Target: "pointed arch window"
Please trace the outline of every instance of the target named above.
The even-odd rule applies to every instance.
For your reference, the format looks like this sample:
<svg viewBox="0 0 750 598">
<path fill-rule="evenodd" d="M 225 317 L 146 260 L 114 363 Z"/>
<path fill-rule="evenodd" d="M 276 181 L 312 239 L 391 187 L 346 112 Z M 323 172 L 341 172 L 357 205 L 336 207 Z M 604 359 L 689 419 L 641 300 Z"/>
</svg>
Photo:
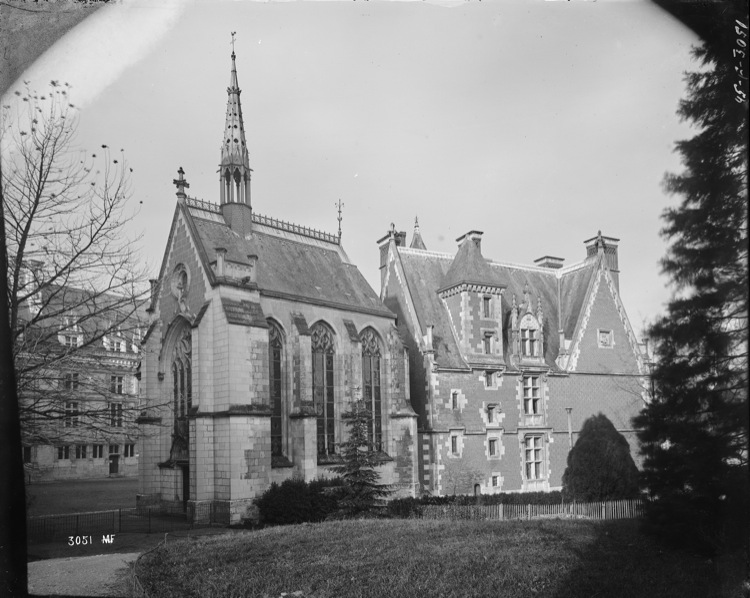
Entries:
<svg viewBox="0 0 750 598">
<path fill-rule="evenodd" d="M 272 457 L 278 457 L 283 456 L 284 441 L 283 434 L 282 405 L 282 372 L 283 334 L 278 324 L 269 319 L 269 372 L 270 394 L 272 412 L 271 421 L 271 441 Z"/>
<path fill-rule="evenodd" d="M 371 328 L 366 328 L 360 336 L 362 348 L 363 398 L 372 417 L 371 427 L 368 431 L 368 439 L 374 450 L 382 451 L 382 411 L 381 388 L 381 355 L 379 339 L 376 332 Z"/>
<path fill-rule="evenodd" d="M 191 359 L 192 349 L 190 328 L 186 328 L 175 345 L 172 357 L 173 401 L 175 429 L 177 434 L 187 436 L 187 416 L 192 404 L 192 382 Z"/>
<path fill-rule="evenodd" d="M 313 363 L 313 400 L 317 410 L 317 433 L 318 457 L 335 454 L 334 374 L 334 338 L 332 329 L 322 322 L 318 322 L 311 328 L 311 340 Z"/>
</svg>

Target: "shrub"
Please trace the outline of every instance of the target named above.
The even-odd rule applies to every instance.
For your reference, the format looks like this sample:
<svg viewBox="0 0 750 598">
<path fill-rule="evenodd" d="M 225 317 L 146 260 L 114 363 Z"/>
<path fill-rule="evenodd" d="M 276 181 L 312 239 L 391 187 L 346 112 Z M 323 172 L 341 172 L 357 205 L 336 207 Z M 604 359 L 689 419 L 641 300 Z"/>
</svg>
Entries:
<svg viewBox="0 0 750 598">
<path fill-rule="evenodd" d="M 337 479 L 329 480 L 314 480 L 307 484 L 303 479 L 295 477 L 284 481 L 280 484 L 274 482 L 255 502 L 260 511 L 261 523 L 269 525 L 281 525 L 320 521 L 324 520 L 329 514 L 337 509 L 340 493 L 336 490 L 341 487 L 341 480 Z"/>
<path fill-rule="evenodd" d="M 639 493 L 638 477 L 639 473 L 631 455 L 629 445 L 624 436 L 617 431 L 611 421 L 604 415 L 600 413 L 587 419 L 583 424 L 579 438 L 568 455 L 567 466 L 562 478 L 564 494 L 567 500 L 588 501 L 602 501 L 636 497 Z"/>
</svg>

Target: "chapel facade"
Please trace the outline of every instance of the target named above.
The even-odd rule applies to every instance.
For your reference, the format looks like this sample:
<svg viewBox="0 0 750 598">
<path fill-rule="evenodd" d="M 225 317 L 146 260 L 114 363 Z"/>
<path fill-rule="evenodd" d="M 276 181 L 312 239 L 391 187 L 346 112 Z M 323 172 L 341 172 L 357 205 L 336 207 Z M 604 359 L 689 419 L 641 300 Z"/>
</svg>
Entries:
<svg viewBox="0 0 750 598">
<path fill-rule="evenodd" d="M 419 486 L 417 462 L 417 417 L 409 402 L 409 358 L 396 325 L 396 316 L 385 306 L 344 251 L 340 234 L 329 234 L 257 214 L 251 206 L 251 173 L 233 51 L 219 173 L 218 204 L 191 198 L 182 168 L 176 181 L 177 203 L 158 281 L 152 281 L 151 323 L 143 344 L 140 429 L 142 446 L 139 464 L 139 504 L 173 505 L 197 517 L 203 504 L 222 512 L 229 523 L 252 515 L 252 502 L 272 484 L 296 476 L 306 480 L 332 476 L 331 467 L 340 462 L 339 446 L 348 433 L 341 418 L 354 400 L 363 399 L 374 415 L 370 438 L 382 458 L 381 482 L 393 485 L 397 495 L 415 495 Z"/>
<path fill-rule="evenodd" d="M 429 252 L 416 222 L 412 243 L 406 247 L 406 232 L 397 232 L 394 226 L 380 241 L 381 299 L 398 317 L 398 325 L 410 354 L 411 400 L 418 417 L 419 477 L 422 491 L 436 495 L 560 490 L 569 452 L 585 419 L 601 411 L 629 441 L 636 464 L 638 445 L 631 418 L 639 412 L 647 398 L 648 354 L 636 339 L 621 300 L 619 290 L 618 239 L 599 234 L 584 242 L 586 251 L 582 260 L 566 267 L 562 258 L 545 256 L 526 266 L 485 259 L 482 253 L 482 232 L 473 230 L 460 237 L 456 254 Z"/>
</svg>

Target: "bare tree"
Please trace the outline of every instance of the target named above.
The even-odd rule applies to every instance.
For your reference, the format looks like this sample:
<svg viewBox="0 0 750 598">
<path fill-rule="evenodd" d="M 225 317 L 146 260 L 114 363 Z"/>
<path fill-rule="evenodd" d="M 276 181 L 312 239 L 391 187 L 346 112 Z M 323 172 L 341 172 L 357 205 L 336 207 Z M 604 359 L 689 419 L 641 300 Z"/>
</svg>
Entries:
<svg viewBox="0 0 750 598">
<path fill-rule="evenodd" d="M 1 190 L 4 207 L 4 225 L 8 256 L 7 277 L 10 328 L 24 442 L 31 444 L 69 442 L 123 433 L 134 403 L 114 404 L 117 395 L 133 399 L 135 387 L 127 384 L 134 371 L 145 322 L 142 315 L 146 293 L 146 272 L 134 250 L 137 239 L 128 238 L 125 228 L 135 213 L 129 208 L 131 170 L 121 151 L 116 153 L 104 144 L 93 154 L 74 148 L 78 120 L 75 106 L 69 101 L 69 85 L 51 81 L 45 94 L 29 89 L 15 91 L 15 101 L 4 106 L 0 137 L 2 164 Z"/>
</svg>

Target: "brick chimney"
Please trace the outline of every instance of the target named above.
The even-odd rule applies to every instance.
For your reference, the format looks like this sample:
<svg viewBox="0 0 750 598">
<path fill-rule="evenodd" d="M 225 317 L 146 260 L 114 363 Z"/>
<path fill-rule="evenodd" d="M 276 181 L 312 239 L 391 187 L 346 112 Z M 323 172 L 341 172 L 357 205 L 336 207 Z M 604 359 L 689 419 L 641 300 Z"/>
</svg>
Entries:
<svg viewBox="0 0 750 598">
<path fill-rule="evenodd" d="M 618 292 L 619 290 L 619 277 L 618 254 L 618 247 L 619 239 L 605 236 L 604 237 L 600 230 L 596 236 L 584 241 L 587 252 L 587 258 L 591 258 L 601 253 L 604 255 L 605 262 L 611 274 Z"/>
</svg>

